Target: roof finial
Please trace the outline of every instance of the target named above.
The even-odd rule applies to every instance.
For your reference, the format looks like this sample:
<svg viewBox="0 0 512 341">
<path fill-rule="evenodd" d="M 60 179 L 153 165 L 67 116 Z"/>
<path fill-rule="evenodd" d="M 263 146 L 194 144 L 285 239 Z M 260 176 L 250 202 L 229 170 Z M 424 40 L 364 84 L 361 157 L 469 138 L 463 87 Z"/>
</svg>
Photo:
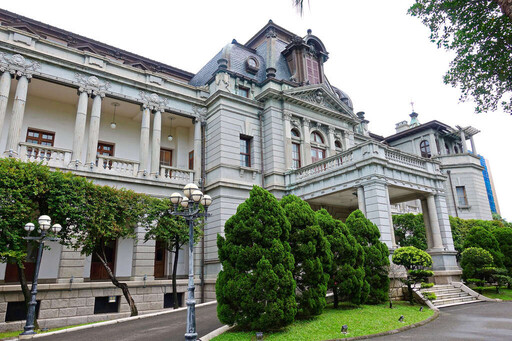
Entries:
<svg viewBox="0 0 512 341">
<path fill-rule="evenodd" d="M 412 112 L 414 112 L 414 103 L 411 99 L 410 105 L 411 103 Z"/>
<path fill-rule="evenodd" d="M 312 30 L 310 29 L 308 29 L 307 32 L 308 35 L 311 35 L 312 34 Z"/>
</svg>

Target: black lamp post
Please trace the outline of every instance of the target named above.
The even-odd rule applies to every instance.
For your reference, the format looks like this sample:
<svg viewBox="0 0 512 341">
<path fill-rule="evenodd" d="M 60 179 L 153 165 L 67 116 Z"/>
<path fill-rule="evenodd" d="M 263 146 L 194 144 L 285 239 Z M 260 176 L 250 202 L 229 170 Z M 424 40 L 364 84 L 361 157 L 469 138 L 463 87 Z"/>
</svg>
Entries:
<svg viewBox="0 0 512 341">
<path fill-rule="evenodd" d="M 31 290 L 31 299 L 28 305 L 27 315 L 24 330 L 20 335 L 29 335 L 36 334 L 34 330 L 34 325 L 37 301 L 36 300 L 38 279 L 38 275 L 45 241 L 56 241 L 59 239 L 46 236 L 47 231 L 50 229 L 51 223 L 51 219 L 48 215 L 43 215 L 38 218 L 39 227 L 41 231 L 40 236 L 34 237 L 23 237 L 27 240 L 36 240 L 39 244 L 38 251 Z M 32 223 L 27 223 L 24 227 L 25 230 L 30 233 L 35 229 L 35 225 Z M 51 228 L 56 235 L 62 228 L 60 224 L 54 224 Z"/>
<path fill-rule="evenodd" d="M 187 330 L 185 334 L 185 339 L 193 341 L 197 339 L 195 311 L 195 303 L 196 303 L 194 295 L 195 288 L 194 281 L 194 260 L 193 255 L 194 239 L 193 237 L 195 220 L 200 217 L 207 217 L 208 215 L 207 211 L 212 201 L 211 197 L 202 193 L 195 184 L 190 183 L 185 186 L 183 190 L 185 197 L 183 197 L 178 193 L 173 193 L 170 197 L 171 202 L 174 206 L 173 215 L 180 216 L 187 220 L 189 227 L 189 269 L 188 284 L 187 311 Z M 178 212 L 178 207 L 179 203 L 184 208 L 184 212 Z M 204 212 L 200 212 L 199 203 L 204 207 Z"/>
</svg>

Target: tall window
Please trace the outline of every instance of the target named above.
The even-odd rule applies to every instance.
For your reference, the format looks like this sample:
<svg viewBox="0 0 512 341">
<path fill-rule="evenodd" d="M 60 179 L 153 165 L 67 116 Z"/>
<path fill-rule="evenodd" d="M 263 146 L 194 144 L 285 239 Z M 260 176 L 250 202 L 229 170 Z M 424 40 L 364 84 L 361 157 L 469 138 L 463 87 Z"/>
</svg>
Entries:
<svg viewBox="0 0 512 341">
<path fill-rule="evenodd" d="M 447 143 L 445 143 L 445 146 L 446 154 L 450 154 L 450 149 Z"/>
<path fill-rule="evenodd" d="M 172 150 L 168 149 L 161 148 L 160 151 L 160 165 L 167 166 L 172 166 Z"/>
<path fill-rule="evenodd" d="M 192 152 L 189 152 L 189 156 L 188 163 L 189 170 L 193 170 L 194 168 L 194 151 L 190 151 Z"/>
<path fill-rule="evenodd" d="M 456 190 L 458 202 L 458 206 L 468 206 L 468 202 L 466 193 L 465 186 L 456 186 Z"/>
<path fill-rule="evenodd" d="M 307 56 L 306 59 L 307 77 L 309 81 L 310 84 L 319 84 L 321 80 L 320 77 L 320 70 L 318 60 L 310 56 Z"/>
<path fill-rule="evenodd" d="M 50 132 L 29 128 L 27 131 L 26 142 L 40 145 L 45 146 L 53 146 L 54 142 L 55 132 Z M 32 155 L 33 149 L 31 148 L 26 148 L 29 155 L 35 158 L 38 157 L 50 159 L 51 153 L 47 151 L 46 153 L 42 152 L 39 155 L 39 150 L 36 149 L 34 152 L 36 154 Z"/>
<path fill-rule="evenodd" d="M 240 165 L 246 167 L 251 167 L 251 139 L 250 137 L 241 135 L 240 138 Z"/>
<path fill-rule="evenodd" d="M 97 256 L 95 251 L 92 256 L 91 262 L 90 275 L 90 280 L 104 280 L 110 278 L 101 260 Z M 114 266 L 116 251 L 116 240 L 110 242 L 104 247 L 105 253 L 107 266 L 114 272 Z"/>
<path fill-rule="evenodd" d="M 100 156 L 114 156 L 114 144 L 110 143 L 102 142 L 98 142 L 97 151 L 97 155 Z M 112 166 L 112 161 L 110 160 L 104 160 L 103 164 L 103 168 L 107 168 L 108 166 L 109 170 Z M 96 164 L 97 166 L 97 161 Z"/>
<path fill-rule="evenodd" d="M 300 149 L 300 145 L 301 144 L 293 142 L 295 143 L 292 143 L 292 165 L 294 169 L 297 169 L 301 167 Z"/>
<path fill-rule="evenodd" d="M 424 140 L 420 142 L 420 148 L 421 156 L 426 158 L 430 158 L 431 156 L 430 144 L 429 143 L 427 140 Z"/>
<path fill-rule="evenodd" d="M 312 161 L 313 163 L 321 160 L 325 158 L 325 153 L 324 140 L 322 136 L 317 132 L 313 132 L 311 135 L 311 143 L 312 141 L 311 149 L 311 153 Z"/>
</svg>

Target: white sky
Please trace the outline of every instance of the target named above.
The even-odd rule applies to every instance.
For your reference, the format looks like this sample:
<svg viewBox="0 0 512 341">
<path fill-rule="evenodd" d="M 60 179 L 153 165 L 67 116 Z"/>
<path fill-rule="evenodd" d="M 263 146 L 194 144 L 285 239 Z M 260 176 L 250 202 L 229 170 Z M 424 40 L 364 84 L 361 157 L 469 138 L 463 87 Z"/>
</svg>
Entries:
<svg viewBox="0 0 512 341">
<path fill-rule="evenodd" d="M 2 8 L 28 17 L 141 55 L 195 73 L 226 44 L 234 38 L 243 44 L 271 19 L 277 24 L 301 36 L 305 35 L 308 28 L 323 41 L 330 55 L 324 70 L 331 83 L 347 92 L 353 101 L 355 111 L 365 111 L 372 132 L 386 136 L 394 133 L 395 123 L 409 119 L 411 99 L 422 123 L 435 119 L 451 125 L 471 125 L 482 131 L 475 138 L 477 151 L 490 161 L 502 215 L 512 220 L 512 179 L 509 175 L 512 162 L 511 153 L 505 149 L 510 142 L 512 116 L 500 112 L 474 115 L 472 103 L 458 103 L 459 91 L 443 84 L 442 78 L 452 57 L 429 41 L 429 31 L 416 19 L 405 14 L 412 1 L 352 0 L 336 1 L 311 0 L 302 18 L 292 6 L 292 0 L 229 0 L 105 1 L 90 0 L 86 1 L 20 1 L 3 2 Z"/>
</svg>

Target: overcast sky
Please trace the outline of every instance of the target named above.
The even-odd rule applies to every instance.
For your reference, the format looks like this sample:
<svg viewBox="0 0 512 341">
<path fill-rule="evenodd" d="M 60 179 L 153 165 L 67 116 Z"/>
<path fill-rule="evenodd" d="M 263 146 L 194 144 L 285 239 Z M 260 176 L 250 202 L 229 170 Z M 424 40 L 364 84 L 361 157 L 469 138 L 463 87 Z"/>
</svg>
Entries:
<svg viewBox="0 0 512 341">
<path fill-rule="evenodd" d="M 210 0 L 124 1 L 29 1 L 3 2 L 2 8 L 191 72 L 196 72 L 233 38 L 243 44 L 271 19 L 277 24 L 301 36 L 305 35 L 308 28 L 323 41 L 329 53 L 329 59 L 325 65 L 325 73 L 331 84 L 344 90 L 353 99 L 355 112 L 365 111 L 372 132 L 386 136 L 394 133 L 395 123 L 409 119 L 412 100 L 421 124 L 435 119 L 451 125 L 473 126 L 482 131 L 475 138 L 477 151 L 490 161 L 502 215 L 512 221 L 512 200 L 511 153 L 508 149 L 512 132 L 512 117 L 502 112 L 474 114 L 473 103 L 459 103 L 459 91 L 443 84 L 442 79 L 453 56 L 437 48 L 428 40 L 429 32 L 418 19 L 408 16 L 406 12 L 413 0 L 369 0 L 365 1 L 351 0 L 337 1 L 311 0 L 302 18 L 292 6 L 292 0 L 214 1 Z"/>
</svg>

